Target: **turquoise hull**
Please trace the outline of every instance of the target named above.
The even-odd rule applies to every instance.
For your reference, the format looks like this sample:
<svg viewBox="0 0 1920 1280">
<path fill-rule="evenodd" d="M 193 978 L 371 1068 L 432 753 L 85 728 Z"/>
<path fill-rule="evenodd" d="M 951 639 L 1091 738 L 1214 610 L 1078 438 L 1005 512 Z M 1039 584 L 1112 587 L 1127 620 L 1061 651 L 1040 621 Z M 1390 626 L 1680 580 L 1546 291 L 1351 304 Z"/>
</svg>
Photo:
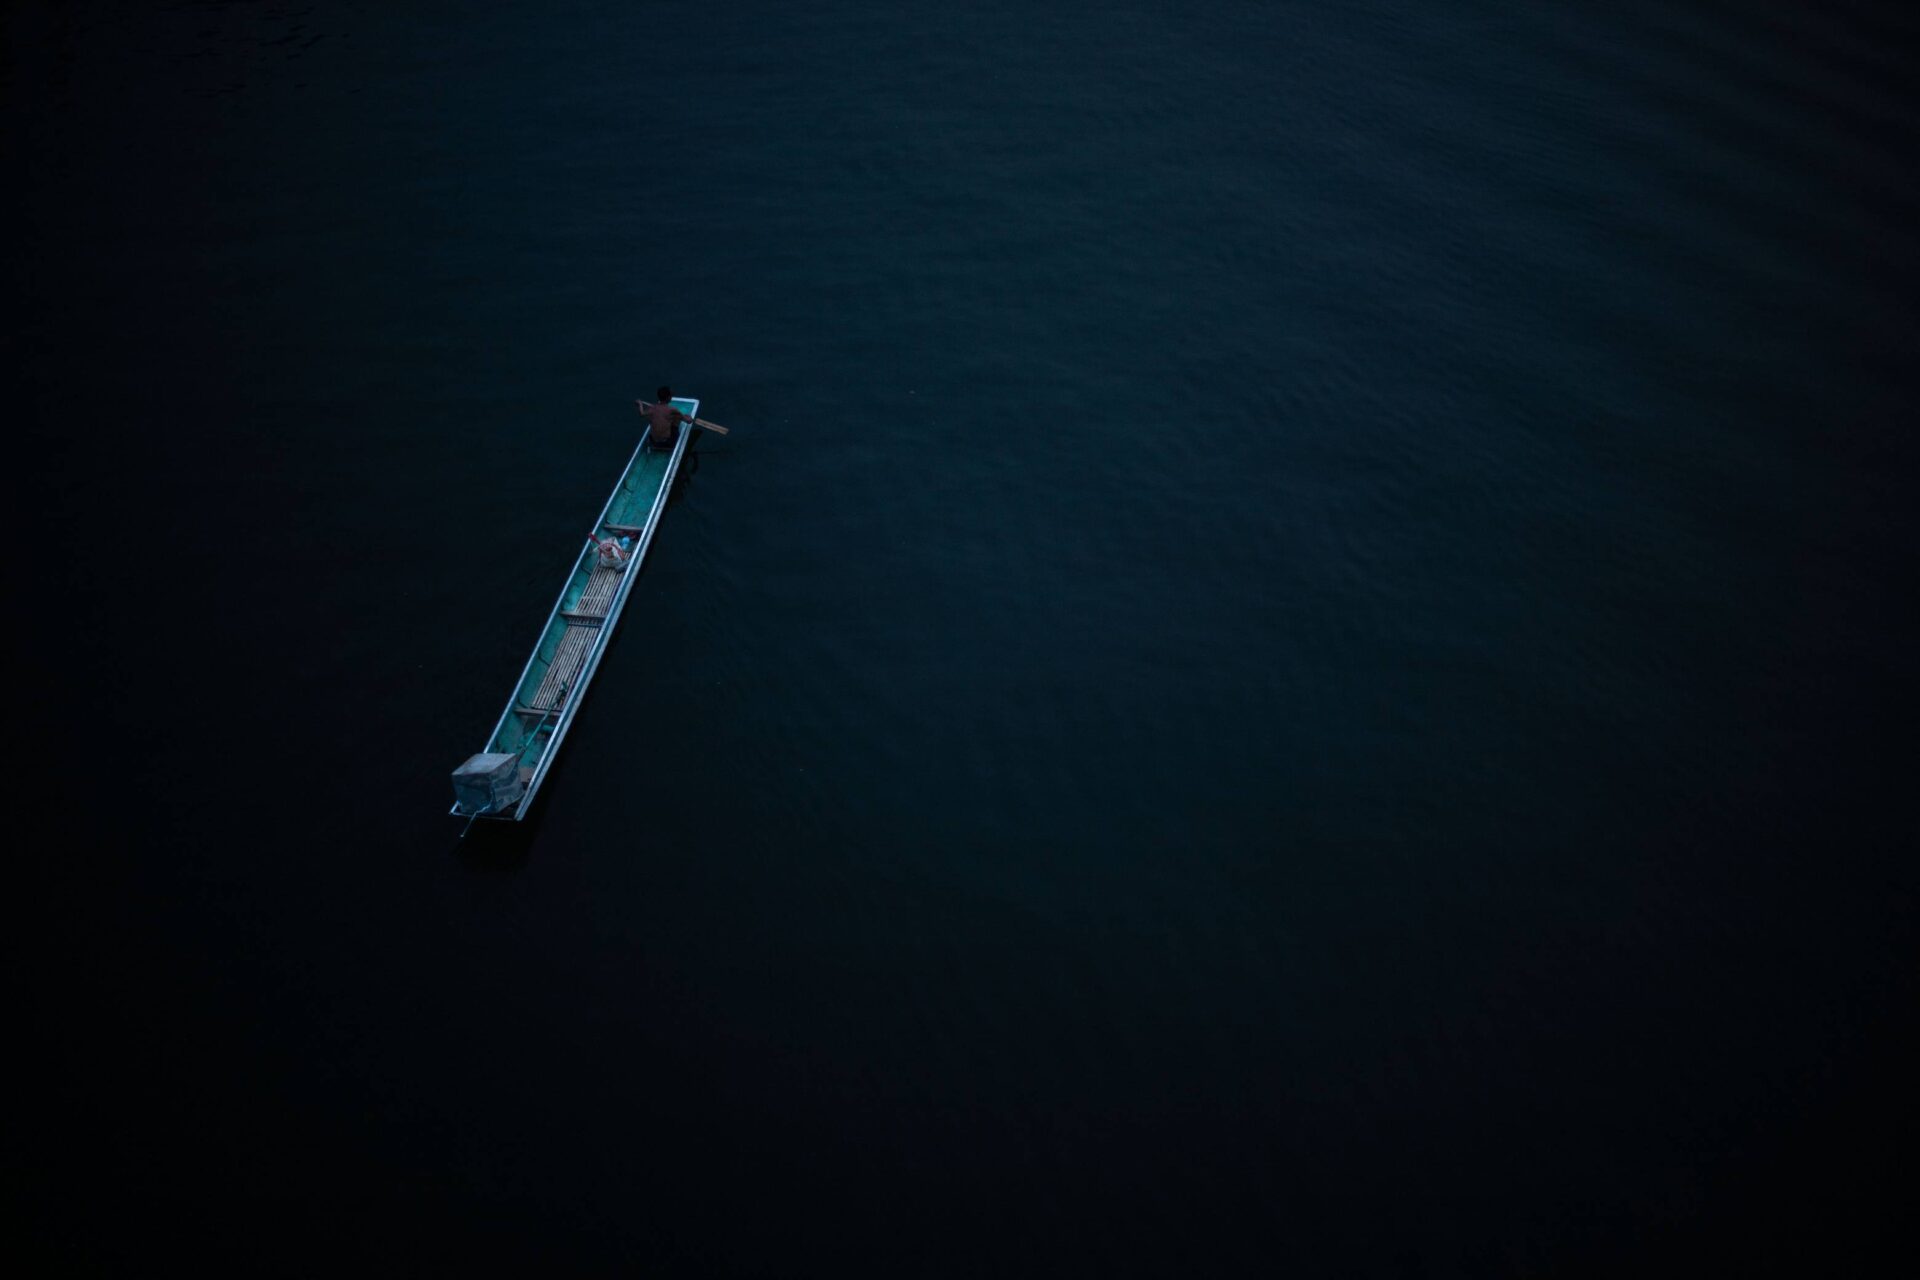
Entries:
<svg viewBox="0 0 1920 1280">
<path fill-rule="evenodd" d="M 694 429 L 683 425 L 670 449 L 654 449 L 642 438 L 572 567 L 523 672 L 483 751 L 516 756 L 523 792 L 515 803 L 490 811 L 469 810 L 456 803 L 450 812 L 456 817 L 524 820 L 572 723 L 613 632 L 654 535 Z M 601 540 L 629 539 L 625 560 L 612 564 L 599 548 Z M 690 418 L 698 413 L 698 399 L 675 398 L 672 403 Z"/>
</svg>

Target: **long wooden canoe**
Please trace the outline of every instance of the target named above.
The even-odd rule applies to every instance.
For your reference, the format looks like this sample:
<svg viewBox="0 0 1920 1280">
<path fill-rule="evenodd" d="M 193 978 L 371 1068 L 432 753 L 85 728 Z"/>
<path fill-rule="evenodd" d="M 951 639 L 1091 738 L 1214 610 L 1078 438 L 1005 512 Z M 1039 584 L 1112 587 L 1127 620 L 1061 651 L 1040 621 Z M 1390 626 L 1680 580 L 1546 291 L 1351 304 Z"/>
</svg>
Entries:
<svg viewBox="0 0 1920 1280">
<path fill-rule="evenodd" d="M 670 448 L 652 446 L 645 432 L 574 563 L 507 705 L 481 753 L 469 761 L 513 756 L 519 784 L 505 800 L 483 804 L 455 799 L 452 815 L 519 821 L 526 817 L 571 725 L 611 637 L 656 530 L 695 428 L 683 424 Z M 628 539 L 624 564 L 608 565 L 601 551 L 601 541 Z M 673 405 L 691 418 L 698 414 L 698 399 L 674 398 Z M 507 761 L 487 766 L 505 772 Z"/>
</svg>

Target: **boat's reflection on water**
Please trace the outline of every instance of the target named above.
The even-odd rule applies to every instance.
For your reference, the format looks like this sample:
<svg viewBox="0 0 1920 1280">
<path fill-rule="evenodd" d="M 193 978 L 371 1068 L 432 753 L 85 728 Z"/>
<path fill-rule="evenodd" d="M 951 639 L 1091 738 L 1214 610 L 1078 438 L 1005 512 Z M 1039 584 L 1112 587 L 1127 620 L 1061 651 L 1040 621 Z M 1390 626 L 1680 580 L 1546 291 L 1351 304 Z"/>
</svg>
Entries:
<svg viewBox="0 0 1920 1280">
<path fill-rule="evenodd" d="M 668 496 L 668 505 L 672 506 L 681 500 L 692 478 L 699 470 L 701 454 L 695 447 L 699 442 L 698 437 L 689 442 L 682 458 L 682 463 Z"/>
</svg>

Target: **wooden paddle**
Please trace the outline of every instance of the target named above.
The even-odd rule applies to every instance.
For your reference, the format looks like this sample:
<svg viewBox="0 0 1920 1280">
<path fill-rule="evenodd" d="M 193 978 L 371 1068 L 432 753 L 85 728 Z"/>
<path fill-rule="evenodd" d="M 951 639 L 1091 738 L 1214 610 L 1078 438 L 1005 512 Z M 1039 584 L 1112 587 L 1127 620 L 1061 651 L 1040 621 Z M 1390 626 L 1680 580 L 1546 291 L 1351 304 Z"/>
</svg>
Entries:
<svg viewBox="0 0 1920 1280">
<path fill-rule="evenodd" d="M 704 429 L 723 435 L 730 434 L 729 429 L 723 426 L 698 418 L 690 419 L 696 425 Z M 636 404 L 644 414 L 647 403 L 643 400 L 636 400 Z"/>
</svg>

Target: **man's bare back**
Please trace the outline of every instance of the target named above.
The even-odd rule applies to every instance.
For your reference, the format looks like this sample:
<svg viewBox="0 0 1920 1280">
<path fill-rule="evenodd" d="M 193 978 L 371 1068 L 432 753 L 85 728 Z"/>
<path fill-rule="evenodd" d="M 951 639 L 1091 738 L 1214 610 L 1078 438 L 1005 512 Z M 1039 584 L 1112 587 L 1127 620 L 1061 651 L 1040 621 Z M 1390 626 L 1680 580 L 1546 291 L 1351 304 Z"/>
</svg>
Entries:
<svg viewBox="0 0 1920 1280">
<path fill-rule="evenodd" d="M 694 421 L 689 416 L 668 403 L 668 397 L 663 394 L 658 402 L 635 401 L 640 411 L 649 421 L 651 439 L 657 445 L 670 445 L 675 440 L 680 424 Z"/>
</svg>

